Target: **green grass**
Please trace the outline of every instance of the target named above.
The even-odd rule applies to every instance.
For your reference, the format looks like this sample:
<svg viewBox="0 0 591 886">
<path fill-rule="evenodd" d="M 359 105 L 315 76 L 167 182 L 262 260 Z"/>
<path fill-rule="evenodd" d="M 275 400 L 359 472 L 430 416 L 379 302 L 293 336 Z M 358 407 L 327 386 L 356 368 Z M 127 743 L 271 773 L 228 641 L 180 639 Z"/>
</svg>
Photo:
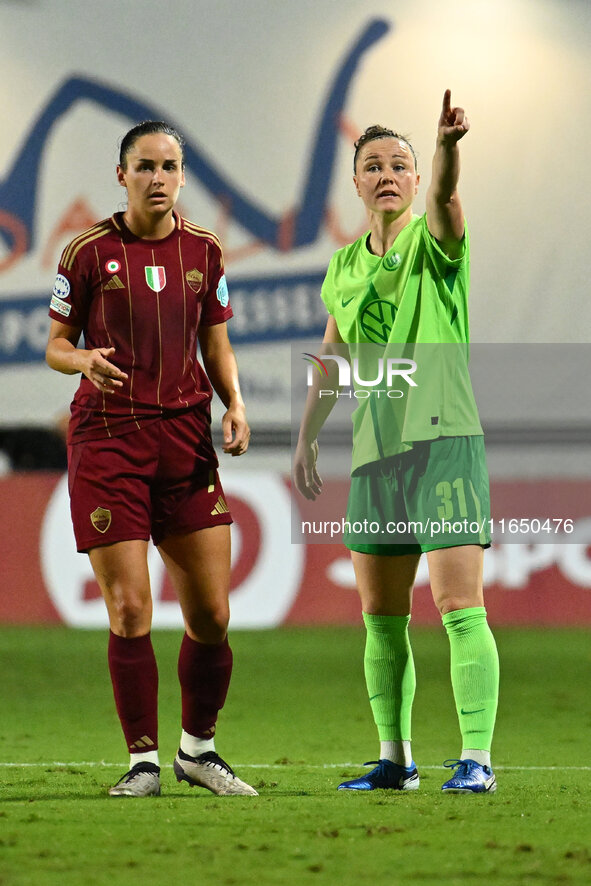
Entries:
<svg viewBox="0 0 591 886">
<path fill-rule="evenodd" d="M 460 748 L 448 674 L 448 646 L 442 631 L 413 630 L 418 683 L 412 747 L 422 776 L 418 793 L 353 795 L 334 790 L 342 777 L 359 775 L 363 761 L 376 757 L 377 745 L 362 677 L 362 631 L 357 629 L 290 629 L 232 634 L 236 666 L 228 702 L 219 722 L 217 748 L 260 793 L 260 797 L 219 798 L 175 781 L 170 764 L 179 741 L 179 696 L 176 678 L 177 632 L 155 632 L 154 642 L 160 666 L 160 750 L 163 767 L 163 797 L 142 800 L 110 799 L 104 792 L 126 769 L 127 757 L 114 711 L 106 663 L 106 634 L 50 628 L 1 628 L 0 657 L 3 693 L 0 732 L 0 764 L 0 784 L 0 886 L 118 886 L 122 884 L 238 884 L 318 884 L 324 886 L 432 884 L 467 886 L 474 884 L 590 884 L 591 848 L 589 668 L 591 645 L 588 631 L 496 630 L 502 665 L 502 691 L 493 758 L 500 788 L 494 796 L 442 796 L 443 759 L 456 756 Z"/>
</svg>

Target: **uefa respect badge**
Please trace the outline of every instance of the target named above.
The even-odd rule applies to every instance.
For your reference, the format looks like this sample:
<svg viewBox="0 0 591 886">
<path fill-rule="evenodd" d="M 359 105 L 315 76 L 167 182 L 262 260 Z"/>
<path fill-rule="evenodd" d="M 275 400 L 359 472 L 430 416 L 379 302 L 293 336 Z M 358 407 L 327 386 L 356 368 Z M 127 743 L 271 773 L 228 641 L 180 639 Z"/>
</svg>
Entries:
<svg viewBox="0 0 591 886">
<path fill-rule="evenodd" d="M 227 307 L 229 303 L 229 295 L 227 283 L 225 274 L 224 276 L 223 274 L 219 281 L 216 293 L 217 298 L 223 308 Z"/>
</svg>

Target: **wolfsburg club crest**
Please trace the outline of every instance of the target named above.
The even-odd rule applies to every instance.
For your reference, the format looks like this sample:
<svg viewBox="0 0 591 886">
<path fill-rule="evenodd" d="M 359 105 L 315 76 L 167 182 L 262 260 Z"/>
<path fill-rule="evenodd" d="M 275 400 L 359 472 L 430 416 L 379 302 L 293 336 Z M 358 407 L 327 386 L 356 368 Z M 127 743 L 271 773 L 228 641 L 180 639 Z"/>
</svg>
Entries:
<svg viewBox="0 0 591 886">
<path fill-rule="evenodd" d="M 165 268 L 162 266 L 145 266 L 145 275 L 148 286 L 155 292 L 160 292 L 165 287 L 166 283 Z"/>
</svg>

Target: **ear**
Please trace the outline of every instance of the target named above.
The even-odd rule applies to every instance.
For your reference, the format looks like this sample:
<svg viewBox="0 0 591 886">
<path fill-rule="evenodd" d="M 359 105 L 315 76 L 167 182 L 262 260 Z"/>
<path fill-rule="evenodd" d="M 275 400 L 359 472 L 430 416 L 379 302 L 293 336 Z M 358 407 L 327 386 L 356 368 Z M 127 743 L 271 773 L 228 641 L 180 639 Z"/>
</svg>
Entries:
<svg viewBox="0 0 591 886">
<path fill-rule="evenodd" d="M 186 182 L 185 175 L 184 167 L 183 165 L 182 171 L 182 175 L 180 185 L 180 187 L 184 187 Z"/>
<path fill-rule="evenodd" d="M 122 187 L 126 187 L 125 177 L 125 173 L 121 166 L 117 165 L 116 169 L 117 179 L 119 183 Z"/>
<path fill-rule="evenodd" d="M 356 190 L 358 196 L 361 196 L 359 187 L 358 180 L 356 175 L 354 175 L 353 178 L 353 180 Z"/>
<path fill-rule="evenodd" d="M 418 193 L 420 180 L 420 174 L 417 174 L 416 177 L 415 187 L 414 191 L 415 195 Z"/>
</svg>

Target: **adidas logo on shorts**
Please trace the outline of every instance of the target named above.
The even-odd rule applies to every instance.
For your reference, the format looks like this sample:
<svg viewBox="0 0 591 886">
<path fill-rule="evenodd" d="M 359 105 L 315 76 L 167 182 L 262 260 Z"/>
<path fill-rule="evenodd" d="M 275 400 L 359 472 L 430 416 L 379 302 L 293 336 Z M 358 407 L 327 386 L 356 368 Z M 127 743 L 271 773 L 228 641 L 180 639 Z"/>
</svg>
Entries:
<svg viewBox="0 0 591 886">
<path fill-rule="evenodd" d="M 211 512 L 211 516 L 220 515 L 225 513 L 229 513 L 229 509 L 222 495 L 220 495 L 213 510 Z"/>
</svg>

